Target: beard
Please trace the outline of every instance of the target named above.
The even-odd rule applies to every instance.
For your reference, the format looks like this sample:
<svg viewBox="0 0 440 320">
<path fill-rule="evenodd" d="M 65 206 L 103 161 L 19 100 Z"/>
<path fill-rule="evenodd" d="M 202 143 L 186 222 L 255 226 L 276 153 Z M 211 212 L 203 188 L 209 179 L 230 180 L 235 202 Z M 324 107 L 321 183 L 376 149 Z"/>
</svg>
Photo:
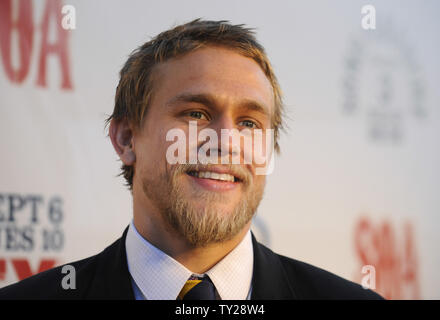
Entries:
<svg viewBox="0 0 440 320">
<path fill-rule="evenodd" d="M 241 186 L 243 195 L 237 204 L 231 209 L 225 209 L 218 206 L 229 202 L 228 196 L 220 192 L 214 192 L 200 189 L 184 190 L 183 181 L 187 172 L 201 168 L 209 168 L 209 166 L 189 164 L 177 164 L 170 167 L 166 166 L 165 172 L 155 178 L 147 177 L 142 180 L 142 185 L 144 193 L 154 204 L 158 208 L 164 222 L 182 237 L 193 247 L 203 247 L 215 243 L 223 242 L 231 239 L 239 233 L 253 217 L 262 198 L 264 190 L 264 183 L 254 184 L 251 174 L 238 165 L 229 165 L 230 173 L 238 173 L 241 178 Z"/>
</svg>

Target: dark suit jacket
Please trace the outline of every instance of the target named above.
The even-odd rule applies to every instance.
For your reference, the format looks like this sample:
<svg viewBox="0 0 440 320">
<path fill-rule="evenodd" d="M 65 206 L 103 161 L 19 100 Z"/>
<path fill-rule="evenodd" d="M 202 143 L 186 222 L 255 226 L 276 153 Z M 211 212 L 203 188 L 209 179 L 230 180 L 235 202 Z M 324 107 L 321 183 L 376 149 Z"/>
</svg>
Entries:
<svg viewBox="0 0 440 320">
<path fill-rule="evenodd" d="M 134 299 L 131 278 L 128 270 L 125 245 L 125 240 L 128 228 L 127 227 L 121 238 L 97 255 L 68 264 L 75 267 L 76 273 L 76 289 L 62 289 L 62 278 L 67 275 L 61 272 L 62 266 L 43 272 L 6 287 L 0 289 L 0 299 Z M 254 267 L 252 283 L 252 300 L 269 299 L 382 299 L 379 295 L 370 290 L 363 289 L 361 286 L 318 268 L 302 262 L 279 255 L 257 242 L 252 234 L 254 254 Z"/>
</svg>

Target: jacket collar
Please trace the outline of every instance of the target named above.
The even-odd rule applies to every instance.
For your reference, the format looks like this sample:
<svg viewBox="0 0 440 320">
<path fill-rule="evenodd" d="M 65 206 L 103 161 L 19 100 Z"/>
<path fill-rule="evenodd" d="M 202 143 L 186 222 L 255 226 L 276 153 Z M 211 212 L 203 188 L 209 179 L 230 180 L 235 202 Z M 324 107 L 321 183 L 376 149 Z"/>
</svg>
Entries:
<svg viewBox="0 0 440 320">
<path fill-rule="evenodd" d="M 130 300 L 134 299 L 133 289 L 131 283 L 131 277 L 128 268 L 126 255 L 125 240 L 128 230 L 127 226 L 121 238 L 116 241 L 110 246 L 105 249 L 102 253 L 97 256 L 98 259 L 94 277 L 90 285 L 90 289 L 87 295 L 87 299 L 107 299 Z"/>
<path fill-rule="evenodd" d="M 298 295 L 294 292 L 292 284 L 287 276 L 279 256 L 263 245 L 257 242 L 253 234 L 252 235 L 254 253 L 254 265 L 252 285 L 252 291 L 251 300 L 273 300 L 298 299 Z"/>
<path fill-rule="evenodd" d="M 97 265 L 93 279 L 90 284 L 90 290 L 86 293 L 88 299 L 111 299 L 134 300 L 134 295 L 127 263 L 125 241 L 128 229 L 127 226 L 121 238 L 116 241 L 97 256 Z M 256 241 L 255 237 L 252 232 L 252 239 L 254 254 L 254 262 L 252 282 L 252 291 L 251 300 L 276 299 L 296 299 L 299 297 L 295 293 L 281 262 L 279 256 L 266 247 Z"/>
</svg>

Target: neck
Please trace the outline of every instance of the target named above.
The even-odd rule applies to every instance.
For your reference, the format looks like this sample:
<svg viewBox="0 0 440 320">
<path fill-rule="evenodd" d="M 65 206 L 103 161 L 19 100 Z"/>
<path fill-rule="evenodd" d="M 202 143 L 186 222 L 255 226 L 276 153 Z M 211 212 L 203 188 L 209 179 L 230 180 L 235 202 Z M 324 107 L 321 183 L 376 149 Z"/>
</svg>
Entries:
<svg viewBox="0 0 440 320">
<path fill-rule="evenodd" d="M 221 260 L 241 242 L 250 228 L 251 222 L 248 223 L 237 235 L 226 241 L 215 243 L 202 247 L 195 247 L 191 245 L 181 236 L 176 234 L 176 232 L 164 221 L 159 213 L 149 206 L 145 206 L 145 204 L 140 205 L 135 203 L 133 204 L 134 216 L 134 225 L 141 236 L 157 248 L 173 258 L 192 272 L 201 274 L 206 272 Z"/>
</svg>

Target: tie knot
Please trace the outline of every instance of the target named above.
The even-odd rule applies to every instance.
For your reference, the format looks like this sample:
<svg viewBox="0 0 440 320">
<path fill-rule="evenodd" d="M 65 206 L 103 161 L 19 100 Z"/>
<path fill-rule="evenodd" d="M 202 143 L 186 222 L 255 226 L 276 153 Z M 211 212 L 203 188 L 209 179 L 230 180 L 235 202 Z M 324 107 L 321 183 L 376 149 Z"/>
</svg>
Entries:
<svg viewBox="0 0 440 320">
<path fill-rule="evenodd" d="M 191 277 L 185 284 L 178 296 L 178 300 L 216 300 L 215 287 L 214 285 L 208 276 L 201 278 L 195 277 Z"/>
</svg>

